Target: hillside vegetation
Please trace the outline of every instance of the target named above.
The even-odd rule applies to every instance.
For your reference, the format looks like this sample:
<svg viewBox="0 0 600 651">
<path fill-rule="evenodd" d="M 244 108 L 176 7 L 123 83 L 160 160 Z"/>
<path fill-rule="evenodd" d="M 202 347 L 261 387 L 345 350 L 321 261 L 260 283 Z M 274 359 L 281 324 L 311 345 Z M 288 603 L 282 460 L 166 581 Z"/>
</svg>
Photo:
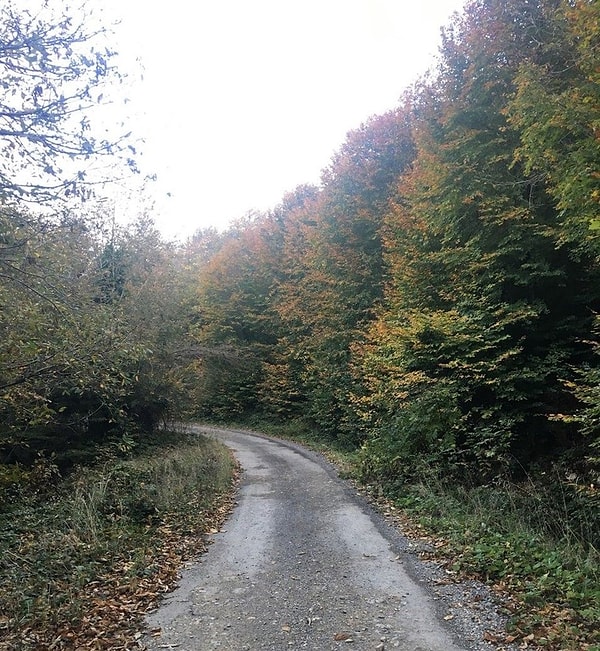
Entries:
<svg viewBox="0 0 600 651">
<path fill-rule="evenodd" d="M 387 494 L 450 542 L 459 567 L 520 592 L 523 605 L 515 621 L 515 638 L 550 649 L 591 649 L 599 646 L 600 412 L 600 4 L 595 0 L 471 0 L 444 30 L 439 62 L 432 73 L 405 91 L 397 106 L 351 131 L 315 186 L 298 186 L 271 211 L 246 215 L 224 232 L 200 231 L 181 247 L 164 242 L 147 214 L 121 229 L 95 209 L 41 216 L 11 191 L 0 206 L 0 485 L 5 497 L 35 476 L 35 465 L 47 463 L 64 475 L 84 464 L 98 463 L 107 449 L 130 452 L 170 418 L 283 424 L 352 455 L 354 475 L 374 490 Z"/>
</svg>

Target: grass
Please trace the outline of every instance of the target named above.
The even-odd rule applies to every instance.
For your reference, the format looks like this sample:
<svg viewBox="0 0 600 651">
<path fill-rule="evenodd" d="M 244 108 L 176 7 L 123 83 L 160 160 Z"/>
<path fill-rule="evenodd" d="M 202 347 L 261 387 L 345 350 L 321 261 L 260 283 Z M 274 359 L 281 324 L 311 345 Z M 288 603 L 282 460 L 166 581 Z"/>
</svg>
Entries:
<svg viewBox="0 0 600 651">
<path fill-rule="evenodd" d="M 178 567 L 184 558 L 201 550 L 205 543 L 202 533 L 216 526 L 227 510 L 226 497 L 230 491 L 235 465 L 229 451 L 214 441 L 206 438 L 180 436 L 161 441 L 133 458 L 122 460 L 111 458 L 93 468 L 79 468 L 66 479 L 59 479 L 48 463 L 45 473 L 53 482 L 37 486 L 31 473 L 21 473 L 22 481 L 3 486 L 6 498 L 1 515 L 3 522 L 0 538 L 0 646 L 3 651 L 88 648 L 101 649 L 133 649 L 143 611 L 153 605 L 176 580 Z"/>
<path fill-rule="evenodd" d="M 0 651 L 91 648 L 100 649 L 135 649 L 141 615 L 175 582 L 182 559 L 202 549 L 204 542 L 198 532 L 214 529 L 227 510 L 226 496 L 234 473 L 232 458 L 224 448 L 209 439 L 182 436 L 165 444 L 164 439 L 129 461 L 110 458 L 96 468 L 81 468 L 66 480 L 60 480 L 51 464 L 41 462 L 29 472 L 17 467 L 0 468 L 0 488 L 5 498 L 0 539 Z M 479 487 L 456 486 L 428 474 L 411 484 L 370 481 L 369 493 L 403 510 L 409 534 L 435 539 L 434 554 L 457 576 L 477 576 L 511 596 L 512 610 L 508 638 L 528 647 L 554 651 L 600 651 L 599 495 L 594 487 L 574 486 L 559 473 L 515 484 L 507 481 Z M 327 455 L 345 475 L 360 481 L 359 456 L 325 441 L 299 421 L 282 424 L 254 422 L 249 426 L 268 434 L 305 443 Z"/>
<path fill-rule="evenodd" d="M 421 482 L 390 491 L 395 501 L 421 528 L 444 542 L 435 548 L 449 558 L 448 567 L 461 575 L 473 575 L 497 586 L 515 599 L 509 630 L 511 638 L 526 639 L 543 649 L 580 651 L 600 649 L 600 555 L 596 546 L 598 512 L 594 501 L 580 496 L 581 504 L 575 504 L 572 492 L 557 479 L 553 482 L 501 483 L 491 486 L 469 488 L 452 486 L 438 479 L 424 478 Z"/>
</svg>

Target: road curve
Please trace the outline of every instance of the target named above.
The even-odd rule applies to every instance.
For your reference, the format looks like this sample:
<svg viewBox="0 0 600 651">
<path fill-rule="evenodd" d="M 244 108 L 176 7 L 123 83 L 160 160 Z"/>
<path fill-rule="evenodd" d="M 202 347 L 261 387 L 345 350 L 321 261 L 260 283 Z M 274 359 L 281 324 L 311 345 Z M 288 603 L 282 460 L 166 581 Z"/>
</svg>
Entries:
<svg viewBox="0 0 600 651">
<path fill-rule="evenodd" d="M 233 449 L 244 470 L 238 504 L 223 531 L 217 534 L 202 561 L 184 572 L 179 587 L 147 621 L 149 629 L 162 629 L 161 635 L 145 639 L 149 651 L 174 648 L 180 651 L 247 651 L 297 649 L 316 651 L 351 649 L 359 651 L 466 651 L 474 647 L 458 641 L 437 609 L 438 604 L 425 586 L 411 577 L 404 564 L 401 537 L 368 507 L 321 457 L 298 446 L 247 433 L 197 426 L 197 431 L 214 436 Z"/>
</svg>

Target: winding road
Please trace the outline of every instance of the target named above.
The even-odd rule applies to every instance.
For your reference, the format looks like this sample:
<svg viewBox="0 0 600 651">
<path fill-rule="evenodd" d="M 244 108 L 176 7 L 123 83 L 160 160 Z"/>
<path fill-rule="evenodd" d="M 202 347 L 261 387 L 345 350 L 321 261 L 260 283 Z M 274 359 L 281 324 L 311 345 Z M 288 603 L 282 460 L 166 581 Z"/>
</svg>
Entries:
<svg viewBox="0 0 600 651">
<path fill-rule="evenodd" d="M 236 508 L 222 531 L 213 536 L 213 543 L 199 563 L 184 571 L 179 587 L 147 621 L 150 630 L 162 629 L 160 634 L 145 639 L 148 650 L 173 649 L 180 651 L 244 651 L 302 649 L 317 651 L 352 649 L 363 651 L 463 651 L 482 648 L 479 641 L 459 641 L 462 632 L 444 620 L 445 605 L 411 568 L 416 560 L 406 552 L 406 540 L 388 524 L 318 455 L 298 446 L 243 432 L 195 426 L 196 431 L 216 437 L 235 451 L 244 471 Z"/>
</svg>

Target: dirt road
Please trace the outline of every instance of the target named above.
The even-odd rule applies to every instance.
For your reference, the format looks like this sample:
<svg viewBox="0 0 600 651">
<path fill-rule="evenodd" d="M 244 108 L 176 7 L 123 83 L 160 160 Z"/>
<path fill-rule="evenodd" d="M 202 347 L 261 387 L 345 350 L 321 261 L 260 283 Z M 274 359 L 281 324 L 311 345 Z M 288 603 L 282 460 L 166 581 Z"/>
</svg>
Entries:
<svg viewBox="0 0 600 651">
<path fill-rule="evenodd" d="M 217 437 L 234 450 L 244 469 L 238 506 L 200 563 L 185 571 L 179 588 L 171 595 L 163 607 L 148 619 L 149 629 L 161 628 L 163 633 L 146 641 L 149 651 L 172 648 L 181 651 L 246 651 L 297 649 L 324 651 L 332 649 L 424 651 L 455 651 L 487 648 L 472 617 L 455 617 L 449 599 L 434 593 L 430 578 L 417 569 L 418 560 L 407 552 L 407 542 L 399 533 L 385 523 L 320 456 L 298 447 L 245 433 L 197 427 L 201 431 Z"/>
</svg>

